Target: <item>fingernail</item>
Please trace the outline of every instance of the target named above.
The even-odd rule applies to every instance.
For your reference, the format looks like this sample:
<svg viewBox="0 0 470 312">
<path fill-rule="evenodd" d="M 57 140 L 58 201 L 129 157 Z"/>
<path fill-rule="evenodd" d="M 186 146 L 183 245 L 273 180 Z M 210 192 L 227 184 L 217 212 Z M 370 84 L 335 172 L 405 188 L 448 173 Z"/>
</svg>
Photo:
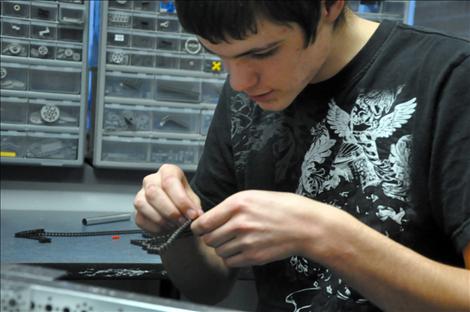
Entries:
<svg viewBox="0 0 470 312">
<path fill-rule="evenodd" d="M 178 221 L 182 226 L 187 220 L 186 218 L 182 216 L 182 217 L 179 218 Z"/>
<path fill-rule="evenodd" d="M 197 212 L 193 209 L 189 209 L 187 212 L 187 214 L 188 218 L 192 220 L 196 218 L 198 216 Z"/>
</svg>

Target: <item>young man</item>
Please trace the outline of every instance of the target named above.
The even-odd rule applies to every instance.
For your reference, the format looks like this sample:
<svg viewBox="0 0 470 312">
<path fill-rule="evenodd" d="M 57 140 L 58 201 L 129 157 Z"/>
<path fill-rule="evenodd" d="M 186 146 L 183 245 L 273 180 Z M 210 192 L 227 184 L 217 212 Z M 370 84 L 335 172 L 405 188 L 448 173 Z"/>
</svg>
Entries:
<svg viewBox="0 0 470 312">
<path fill-rule="evenodd" d="M 229 74 L 209 131 L 203 155 L 191 185 L 177 166 L 165 165 L 156 173 L 146 177 L 135 201 L 137 224 L 146 230 L 158 233 L 170 231 L 190 217 L 194 237 L 181 239 L 161 257 L 175 285 L 188 297 L 204 303 L 215 303 L 226 295 L 237 276 L 237 268 L 253 266 L 257 286 L 260 311 L 372 311 L 380 309 L 394 311 L 470 311 L 470 271 L 464 267 L 470 268 L 470 47 L 469 42 L 433 31 L 418 29 L 391 22 L 375 23 L 360 18 L 346 9 L 344 1 L 308 1 L 177 1 L 177 11 L 183 27 L 198 36 L 205 47 L 222 58 Z"/>
</svg>

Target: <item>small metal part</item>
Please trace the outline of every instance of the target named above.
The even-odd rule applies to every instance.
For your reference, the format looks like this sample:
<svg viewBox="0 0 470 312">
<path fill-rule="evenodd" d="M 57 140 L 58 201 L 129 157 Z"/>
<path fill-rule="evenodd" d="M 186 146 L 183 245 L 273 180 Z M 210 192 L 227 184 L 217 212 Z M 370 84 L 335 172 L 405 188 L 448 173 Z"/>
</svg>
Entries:
<svg viewBox="0 0 470 312">
<path fill-rule="evenodd" d="M 81 60 L 81 56 L 80 53 L 73 53 L 72 58 L 72 60 L 76 61 L 80 61 Z"/>
<path fill-rule="evenodd" d="M 64 55 L 67 57 L 71 57 L 73 54 L 73 50 L 69 48 L 66 48 L 64 51 Z"/>
<path fill-rule="evenodd" d="M 82 220 L 82 224 L 85 225 L 90 225 L 107 223 L 114 222 L 122 221 L 126 221 L 130 220 L 132 214 L 126 213 L 122 214 L 117 214 L 94 217 L 90 217 L 84 218 Z"/>
<path fill-rule="evenodd" d="M 113 52 L 111 55 L 111 59 L 112 63 L 117 64 L 121 64 L 123 63 L 125 58 L 125 54 L 122 52 Z"/>
<path fill-rule="evenodd" d="M 114 13 L 110 13 L 109 17 L 109 21 L 112 23 L 119 24 L 123 24 L 125 25 L 129 23 L 130 22 L 130 18 L 129 15 L 127 15 L 120 13 L 112 12 Z"/>
<path fill-rule="evenodd" d="M 191 38 L 187 39 L 184 45 L 185 51 L 190 54 L 195 55 L 193 54 L 197 54 L 202 50 L 202 46 L 198 40 L 194 38 Z"/>
<path fill-rule="evenodd" d="M 170 22 L 168 20 L 166 21 L 160 22 L 159 24 L 160 28 L 166 29 L 170 26 Z"/>
<path fill-rule="evenodd" d="M 40 56 L 44 57 L 48 55 L 49 51 L 49 48 L 48 50 L 47 46 L 42 45 L 40 46 L 39 46 L 37 50 L 39 55 Z"/>
<path fill-rule="evenodd" d="M 29 117 L 29 121 L 33 124 L 43 124 L 43 120 L 41 119 L 40 114 L 39 112 L 33 112 Z"/>
<path fill-rule="evenodd" d="M 41 108 L 40 113 L 41 119 L 47 123 L 52 123 L 57 121 L 60 117 L 60 110 L 56 105 L 50 104 L 46 104 Z"/>
<path fill-rule="evenodd" d="M 121 5 L 123 5 L 127 4 L 128 1 L 126 0 L 116 0 L 117 3 Z"/>
<path fill-rule="evenodd" d="M 188 129 L 188 126 L 183 123 L 184 122 L 177 121 L 169 115 L 166 115 L 160 120 L 159 125 L 161 128 L 168 127 L 172 128 L 173 127 L 184 129 Z"/>
<path fill-rule="evenodd" d="M 39 36 L 44 37 L 49 34 L 50 34 L 50 29 L 51 28 L 47 27 L 43 30 L 38 32 Z"/>
<path fill-rule="evenodd" d="M 3 79 L 7 77 L 8 72 L 6 68 L 0 68 L 0 79 Z"/>
<path fill-rule="evenodd" d="M 14 43 L 13 43 L 8 46 L 8 51 L 13 55 L 17 55 L 21 53 L 22 48 L 23 47 L 18 44 Z"/>
<path fill-rule="evenodd" d="M 16 12 L 20 12 L 22 9 L 21 5 L 19 4 L 14 4 L 13 6 L 13 10 Z"/>
</svg>

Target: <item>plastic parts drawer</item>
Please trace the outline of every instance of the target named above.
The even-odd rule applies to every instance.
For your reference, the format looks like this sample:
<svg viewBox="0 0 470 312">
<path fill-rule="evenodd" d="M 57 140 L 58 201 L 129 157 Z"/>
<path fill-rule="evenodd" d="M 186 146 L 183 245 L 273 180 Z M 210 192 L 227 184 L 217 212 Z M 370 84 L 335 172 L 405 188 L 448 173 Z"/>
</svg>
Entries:
<svg viewBox="0 0 470 312">
<path fill-rule="evenodd" d="M 20 18 L 29 18 L 30 14 L 30 3 L 23 1 L 18 1 L 12 2 L 2 1 L 1 4 L 2 11 L 2 15 Z"/>
<path fill-rule="evenodd" d="M 149 144 L 147 140 L 136 138 L 115 138 L 111 137 L 109 138 L 104 138 L 102 142 L 102 157 L 101 157 L 103 161 L 126 162 L 148 162 L 148 156 Z"/>
<path fill-rule="evenodd" d="M 3 124 L 18 124 L 22 125 L 27 124 L 28 108 L 28 98 L 19 98 L 1 97 L 0 100 L 1 103 L 0 108 L 0 122 Z"/>
<path fill-rule="evenodd" d="M 31 19 L 43 20 L 55 22 L 57 21 L 58 12 L 58 8 L 57 4 L 51 3 L 39 3 L 35 1 L 32 1 L 31 8 Z"/>
<path fill-rule="evenodd" d="M 3 62 L 0 68 L 0 88 L 8 90 L 26 90 L 28 82 L 28 65 L 7 63 Z"/>
<path fill-rule="evenodd" d="M 220 79 L 205 79 L 202 83 L 202 101 L 205 103 L 213 104 L 217 104 L 223 88 L 224 82 L 224 80 Z"/>
<path fill-rule="evenodd" d="M 182 140 L 161 139 L 152 140 L 151 147 L 151 162 L 160 164 L 167 163 L 193 165 L 197 164 L 200 156 L 200 147 L 201 143 L 196 141 Z"/>
<path fill-rule="evenodd" d="M 32 133 L 28 133 L 27 145 L 25 151 L 25 157 L 28 158 L 54 159 L 67 160 L 72 160 L 77 159 L 78 143 L 78 136 L 73 134 L 56 134 L 36 132 Z"/>
<path fill-rule="evenodd" d="M 30 34 L 30 26 L 29 22 L 27 22 L 19 20 L 9 20 L 5 19 L 3 19 L 1 24 L 2 28 L 1 32 L 3 36 L 7 36 L 28 38 Z"/>
<path fill-rule="evenodd" d="M 148 99 L 152 99 L 154 96 L 155 76 L 147 74 L 139 73 L 108 72 L 106 75 L 106 81 L 105 92 L 107 96 L 126 97 L 131 98 Z"/>
<path fill-rule="evenodd" d="M 157 77 L 157 81 L 156 100 L 163 101 L 188 102 L 195 102 L 197 103 L 201 101 L 201 80 L 197 78 L 191 78 L 172 76 L 168 76 L 162 75 Z"/>
<path fill-rule="evenodd" d="M 59 93 L 74 94 L 79 94 L 81 90 L 81 68 L 63 68 L 48 66 L 38 66 L 30 65 L 30 91 Z"/>
<path fill-rule="evenodd" d="M 200 120 L 199 116 L 200 110 L 185 108 L 176 108 L 158 107 L 153 110 L 153 130 L 155 131 L 169 133 L 188 134 L 192 134 L 199 133 L 200 124 Z"/>
<path fill-rule="evenodd" d="M 214 111 L 212 110 L 202 110 L 201 113 L 201 131 L 200 131 L 202 135 L 207 135 L 214 113 Z"/>
<path fill-rule="evenodd" d="M 127 132 L 150 131 L 152 126 L 151 113 L 149 108 L 131 105 L 107 104 L 105 107 L 104 113 L 103 128 L 106 133 L 121 132 Z"/>
<path fill-rule="evenodd" d="M 79 128 L 80 112 L 80 103 L 78 102 L 64 100 L 62 101 L 39 99 L 29 99 L 28 120 L 28 124 L 37 126 L 56 127 L 54 126 Z"/>
<path fill-rule="evenodd" d="M 10 131 L 0 131 L 0 156 L 3 158 L 23 158 L 25 155 L 26 138 L 26 134 L 22 132 Z"/>
<path fill-rule="evenodd" d="M 49 40 L 56 40 L 57 38 L 57 28 L 56 24 L 48 23 L 44 23 L 39 21 L 35 21 L 31 23 L 30 28 L 30 37 L 34 39 Z"/>
<path fill-rule="evenodd" d="M 2 38 L 1 41 L 1 53 L 2 55 L 19 57 L 28 57 L 29 53 L 29 41 L 23 40 L 19 40 L 6 38 Z"/>
</svg>

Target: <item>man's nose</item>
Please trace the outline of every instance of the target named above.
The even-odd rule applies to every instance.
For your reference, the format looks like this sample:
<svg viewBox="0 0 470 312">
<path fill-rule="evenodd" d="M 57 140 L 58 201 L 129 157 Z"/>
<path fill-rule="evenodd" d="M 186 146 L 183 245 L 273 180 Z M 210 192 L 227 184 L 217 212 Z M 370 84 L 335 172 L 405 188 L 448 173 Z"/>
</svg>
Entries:
<svg viewBox="0 0 470 312">
<path fill-rule="evenodd" d="M 252 67 L 248 64 L 244 64 L 243 62 L 239 62 L 235 61 L 236 62 L 226 62 L 225 65 L 227 68 L 229 74 L 230 84 L 232 88 L 236 91 L 241 92 L 245 92 L 256 85 L 258 82 L 258 75 Z"/>
</svg>

